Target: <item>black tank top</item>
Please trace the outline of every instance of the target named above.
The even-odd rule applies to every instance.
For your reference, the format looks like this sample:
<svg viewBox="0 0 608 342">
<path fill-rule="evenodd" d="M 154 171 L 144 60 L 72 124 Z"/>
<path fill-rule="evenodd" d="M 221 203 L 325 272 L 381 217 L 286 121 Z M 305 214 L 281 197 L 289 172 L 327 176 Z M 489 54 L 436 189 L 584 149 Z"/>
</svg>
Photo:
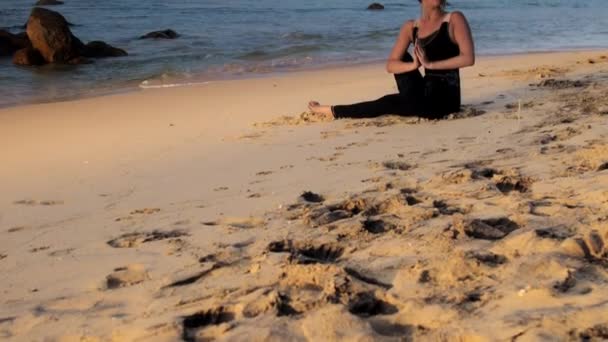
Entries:
<svg viewBox="0 0 608 342">
<path fill-rule="evenodd" d="M 459 112 L 461 103 L 460 92 L 460 78 L 458 69 L 451 69 L 437 70 L 425 68 L 424 87 L 424 111 L 434 117 L 441 117 L 450 113 Z M 442 23 L 439 29 L 428 36 L 423 38 L 418 38 L 418 28 L 416 25 L 413 30 L 414 42 L 419 44 L 424 51 L 429 61 L 433 62 L 447 59 L 460 55 L 460 50 L 458 45 L 451 40 L 449 32 L 449 16 L 448 19 Z"/>
<path fill-rule="evenodd" d="M 459 55 L 460 51 L 458 45 L 451 40 L 449 32 L 449 21 L 443 21 L 439 29 L 427 37 L 421 38 L 418 37 L 418 28 L 417 26 L 413 28 L 414 43 L 418 42 L 422 49 L 424 50 L 429 61 L 436 61 L 448 59 Z M 433 73 L 437 72 L 442 73 L 458 72 L 458 69 L 449 69 L 447 70 L 425 70 L 425 72 L 431 71 Z"/>
</svg>

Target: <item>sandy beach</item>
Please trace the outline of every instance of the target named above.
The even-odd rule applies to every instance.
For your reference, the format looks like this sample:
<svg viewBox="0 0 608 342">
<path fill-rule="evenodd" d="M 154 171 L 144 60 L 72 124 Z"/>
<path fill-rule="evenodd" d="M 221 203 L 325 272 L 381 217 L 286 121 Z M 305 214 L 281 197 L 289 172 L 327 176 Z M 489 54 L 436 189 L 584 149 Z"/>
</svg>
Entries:
<svg viewBox="0 0 608 342">
<path fill-rule="evenodd" d="M 0 145 L 3 151 L 0 172 L 0 339 L 11 341 L 202 341 L 400 341 L 407 340 L 469 341 L 602 340 L 608 338 L 608 241 L 608 51 L 583 51 L 480 57 L 474 67 L 461 70 L 465 111 L 447 120 L 433 121 L 387 116 L 374 119 L 318 122 L 304 111 L 309 100 L 338 104 L 374 99 L 397 89 L 381 63 L 304 71 L 253 79 L 220 81 L 198 86 L 150 90 L 64 102 L 19 106 L 0 110 Z"/>
</svg>

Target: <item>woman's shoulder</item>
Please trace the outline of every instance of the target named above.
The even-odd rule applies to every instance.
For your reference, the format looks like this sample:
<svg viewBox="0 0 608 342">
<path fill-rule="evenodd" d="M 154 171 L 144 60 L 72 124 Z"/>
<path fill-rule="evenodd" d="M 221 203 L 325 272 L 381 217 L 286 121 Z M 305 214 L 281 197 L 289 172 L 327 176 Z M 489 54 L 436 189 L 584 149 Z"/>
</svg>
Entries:
<svg viewBox="0 0 608 342">
<path fill-rule="evenodd" d="M 465 15 L 460 11 L 452 11 L 448 13 L 447 14 L 446 16 L 447 20 L 445 20 L 450 22 L 450 23 L 455 21 L 458 22 L 466 21 Z"/>
<path fill-rule="evenodd" d="M 409 36 L 410 38 L 411 39 L 413 35 L 413 30 L 416 25 L 416 20 L 412 19 L 411 19 L 404 22 L 400 30 L 402 35 L 403 34 Z"/>
<path fill-rule="evenodd" d="M 410 29 L 416 26 L 417 22 L 417 20 L 415 19 L 410 19 L 406 21 L 405 21 L 402 26 L 402 29 Z"/>
</svg>

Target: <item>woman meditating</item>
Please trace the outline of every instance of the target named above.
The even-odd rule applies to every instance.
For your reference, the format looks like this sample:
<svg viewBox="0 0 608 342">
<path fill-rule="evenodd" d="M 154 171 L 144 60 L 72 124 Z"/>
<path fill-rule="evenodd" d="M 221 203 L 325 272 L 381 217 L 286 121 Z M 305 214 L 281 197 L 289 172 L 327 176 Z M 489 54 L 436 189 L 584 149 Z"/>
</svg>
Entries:
<svg viewBox="0 0 608 342">
<path fill-rule="evenodd" d="M 386 70 L 394 75 L 400 93 L 383 96 L 377 100 L 345 105 L 322 105 L 315 101 L 309 102 L 308 108 L 315 114 L 334 118 L 368 118 L 388 114 L 394 114 L 404 116 L 418 116 L 431 119 L 440 119 L 451 113 L 460 111 L 461 100 L 459 68 L 471 66 L 475 63 L 474 43 L 467 20 L 461 12 L 453 12 L 449 13 L 445 11 L 446 0 L 419 0 L 421 8 L 421 18 L 415 21 L 411 20 L 403 25 L 386 64 Z M 413 56 L 407 52 L 410 44 L 414 44 Z M 425 73 L 424 78 L 419 71 L 420 66 L 424 68 Z"/>
</svg>

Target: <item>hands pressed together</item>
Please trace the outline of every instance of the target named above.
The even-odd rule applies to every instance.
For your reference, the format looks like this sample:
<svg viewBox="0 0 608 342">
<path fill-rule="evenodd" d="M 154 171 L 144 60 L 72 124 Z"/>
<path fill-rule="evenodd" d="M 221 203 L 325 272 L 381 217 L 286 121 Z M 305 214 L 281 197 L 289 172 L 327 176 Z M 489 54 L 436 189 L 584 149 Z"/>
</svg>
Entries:
<svg viewBox="0 0 608 342">
<path fill-rule="evenodd" d="M 416 41 L 416 43 L 414 47 L 414 63 L 416 63 L 417 67 L 423 66 L 425 68 L 431 68 L 431 63 L 428 59 L 424 51 Z"/>
</svg>

